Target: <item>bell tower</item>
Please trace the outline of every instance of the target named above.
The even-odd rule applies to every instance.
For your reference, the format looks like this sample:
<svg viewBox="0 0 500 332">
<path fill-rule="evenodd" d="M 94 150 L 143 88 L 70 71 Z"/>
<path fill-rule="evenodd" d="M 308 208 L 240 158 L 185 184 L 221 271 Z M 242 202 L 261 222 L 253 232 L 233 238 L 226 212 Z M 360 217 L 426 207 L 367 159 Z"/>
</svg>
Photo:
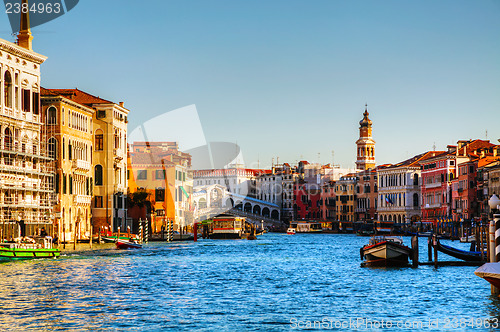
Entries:
<svg viewBox="0 0 500 332">
<path fill-rule="evenodd" d="M 28 10 L 25 14 L 22 10 L 21 12 L 20 30 L 17 37 L 18 41 L 17 40 L 18 45 L 22 47 L 31 51 L 32 49 L 32 42 L 33 38 L 30 27 L 29 11 L 29 7 L 28 0 L 22 0 L 22 4 L 27 6 Z"/>
<path fill-rule="evenodd" d="M 357 155 L 356 168 L 359 170 L 366 170 L 375 167 L 375 142 L 372 137 L 372 121 L 368 118 L 369 114 L 367 110 L 367 103 L 365 106 L 365 111 L 363 114 L 363 118 L 360 122 L 359 133 L 359 138 L 356 142 L 357 148 Z"/>
</svg>

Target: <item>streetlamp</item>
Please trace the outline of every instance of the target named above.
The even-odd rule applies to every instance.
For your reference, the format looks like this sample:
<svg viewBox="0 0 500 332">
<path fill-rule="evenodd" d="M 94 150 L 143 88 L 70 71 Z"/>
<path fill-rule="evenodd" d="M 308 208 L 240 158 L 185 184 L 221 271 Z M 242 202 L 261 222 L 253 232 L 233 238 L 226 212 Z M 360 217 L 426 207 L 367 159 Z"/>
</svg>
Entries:
<svg viewBox="0 0 500 332">
<path fill-rule="evenodd" d="M 490 262 L 498 262 L 500 257 L 500 252 L 497 252 L 497 245 L 498 247 L 497 241 L 500 242 L 500 238 L 497 239 L 496 236 L 497 231 L 500 229 L 500 214 L 495 214 L 494 211 L 496 210 L 500 210 L 500 199 L 495 194 L 491 196 L 488 202 L 491 212 L 493 217 L 490 222 Z"/>
</svg>

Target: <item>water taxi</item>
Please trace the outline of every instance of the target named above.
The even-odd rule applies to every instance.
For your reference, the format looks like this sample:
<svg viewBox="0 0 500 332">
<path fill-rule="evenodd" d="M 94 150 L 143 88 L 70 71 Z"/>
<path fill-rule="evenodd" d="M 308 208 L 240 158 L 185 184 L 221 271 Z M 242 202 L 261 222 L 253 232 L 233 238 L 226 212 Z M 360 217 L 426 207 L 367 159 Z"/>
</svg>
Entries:
<svg viewBox="0 0 500 332">
<path fill-rule="evenodd" d="M 0 243 L 0 260 L 4 261 L 7 260 L 16 260 L 40 258 L 56 258 L 60 256 L 60 250 L 56 248 L 53 248 L 52 237 L 48 236 L 41 238 L 34 239 L 28 237 L 15 239 L 13 243 Z"/>
<path fill-rule="evenodd" d="M 287 234 L 290 235 L 295 235 L 296 233 L 296 232 L 295 228 L 288 228 L 287 230 Z"/>
<path fill-rule="evenodd" d="M 245 230 L 245 225 L 246 219 L 242 217 L 226 216 L 221 216 L 219 217 L 214 217 L 212 223 L 212 231 L 209 237 L 213 239 L 241 239 L 244 234 Z"/>
<path fill-rule="evenodd" d="M 320 233 L 323 231 L 322 226 L 320 222 L 306 221 L 291 221 L 289 229 L 294 229 L 296 234 L 297 233 Z"/>
</svg>

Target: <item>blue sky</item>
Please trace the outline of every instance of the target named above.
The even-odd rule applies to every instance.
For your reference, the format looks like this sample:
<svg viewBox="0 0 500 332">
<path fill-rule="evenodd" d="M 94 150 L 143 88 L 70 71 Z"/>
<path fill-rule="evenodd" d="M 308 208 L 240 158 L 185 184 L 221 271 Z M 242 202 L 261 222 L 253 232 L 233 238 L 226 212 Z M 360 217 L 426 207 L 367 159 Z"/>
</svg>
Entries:
<svg viewBox="0 0 500 332">
<path fill-rule="evenodd" d="M 292 0 L 242 1 L 177 1 L 163 0 L 127 1 L 109 0 L 103 1 L 85 0 L 64 16 L 33 29 L 35 50 L 49 57 L 42 69 L 42 85 L 51 88 L 78 88 L 117 102 L 122 100 L 131 111 L 129 129 L 165 112 L 192 104 L 196 105 L 207 141 L 237 142 L 241 147 L 247 165 L 269 166 L 272 158 L 293 163 L 301 159 L 312 161 L 331 162 L 335 150 L 335 162 L 347 168 L 354 165 L 359 122 L 367 102 L 373 124 L 377 163 L 393 163 L 431 149 L 434 143 L 439 150 L 461 139 L 487 138 L 497 143 L 500 134 L 500 1 L 296 1 Z M 6 14 L 0 27 L 1 38 L 12 40 Z"/>
</svg>

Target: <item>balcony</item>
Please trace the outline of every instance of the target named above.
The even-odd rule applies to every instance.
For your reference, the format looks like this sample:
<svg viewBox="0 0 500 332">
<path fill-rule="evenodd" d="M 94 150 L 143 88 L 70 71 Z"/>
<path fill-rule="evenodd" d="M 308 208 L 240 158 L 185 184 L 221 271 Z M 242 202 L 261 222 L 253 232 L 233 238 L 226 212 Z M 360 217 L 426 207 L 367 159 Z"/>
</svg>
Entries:
<svg viewBox="0 0 500 332">
<path fill-rule="evenodd" d="M 92 196 L 86 195 L 74 195 L 74 204 L 88 205 L 92 204 L 91 203 Z"/>
<path fill-rule="evenodd" d="M 435 188 L 441 187 L 442 183 L 440 182 L 437 182 L 433 183 L 425 184 L 425 187 L 426 189 Z"/>
<path fill-rule="evenodd" d="M 81 171 L 88 171 L 91 169 L 91 165 L 90 162 L 79 159 L 75 159 L 72 161 L 72 165 L 73 169 Z"/>
<path fill-rule="evenodd" d="M 438 208 L 442 207 L 441 206 L 441 204 L 439 203 L 435 204 L 427 204 L 421 208 L 427 209 Z"/>
</svg>

